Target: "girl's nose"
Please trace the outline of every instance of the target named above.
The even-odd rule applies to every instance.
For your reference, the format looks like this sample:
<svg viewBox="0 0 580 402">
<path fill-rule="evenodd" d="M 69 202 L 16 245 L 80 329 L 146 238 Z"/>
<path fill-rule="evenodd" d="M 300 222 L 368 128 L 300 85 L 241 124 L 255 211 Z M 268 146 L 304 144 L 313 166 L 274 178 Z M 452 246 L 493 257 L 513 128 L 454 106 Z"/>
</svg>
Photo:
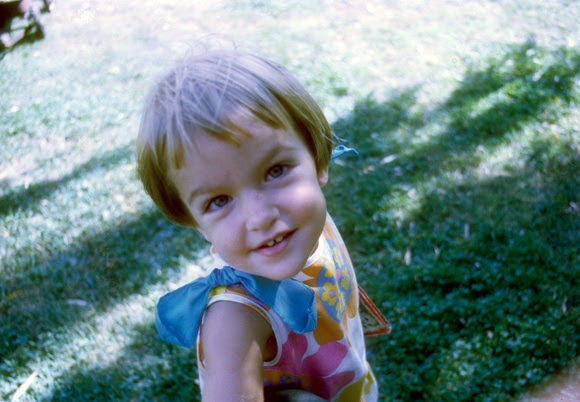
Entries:
<svg viewBox="0 0 580 402">
<path fill-rule="evenodd" d="M 257 192 L 246 198 L 244 211 L 247 229 L 251 231 L 267 230 L 274 224 L 279 217 L 279 210 L 268 196 L 262 193 Z"/>
</svg>

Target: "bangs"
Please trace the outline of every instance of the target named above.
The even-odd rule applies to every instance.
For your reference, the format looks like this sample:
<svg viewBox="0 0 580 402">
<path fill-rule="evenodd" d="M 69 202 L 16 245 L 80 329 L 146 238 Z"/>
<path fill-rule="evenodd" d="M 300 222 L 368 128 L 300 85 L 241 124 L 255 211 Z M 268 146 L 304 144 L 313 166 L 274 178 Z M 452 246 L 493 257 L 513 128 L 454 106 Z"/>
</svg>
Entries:
<svg viewBox="0 0 580 402">
<path fill-rule="evenodd" d="M 147 99 L 142 117 L 138 141 L 138 164 L 139 174 L 147 192 L 167 216 L 175 222 L 187 226 L 195 225 L 168 177 L 168 170 L 183 168 L 188 149 L 195 149 L 195 138 L 202 132 L 221 140 L 237 144 L 245 136 L 253 135 L 235 124 L 238 117 L 256 119 L 274 129 L 294 130 L 299 134 L 310 151 L 319 172 L 328 166 L 333 143 L 331 129 L 319 106 L 306 90 L 288 70 L 276 63 L 248 53 L 224 50 L 210 52 L 182 60 L 152 88 Z"/>
<path fill-rule="evenodd" d="M 241 60 L 232 60 L 216 54 L 211 57 L 183 61 L 167 76 L 159 83 L 156 91 L 159 116 L 165 116 L 163 127 L 159 127 L 163 134 L 162 154 L 177 168 L 183 165 L 184 150 L 195 145 L 193 140 L 198 132 L 204 132 L 228 142 L 237 143 L 240 130 L 236 125 L 234 120 L 238 115 L 252 117 L 275 129 L 287 129 L 295 126 L 293 120 L 276 94 L 276 88 L 263 78 L 273 75 L 261 65 L 244 65 Z M 276 82 L 275 77 L 270 77 L 272 81 Z"/>
</svg>

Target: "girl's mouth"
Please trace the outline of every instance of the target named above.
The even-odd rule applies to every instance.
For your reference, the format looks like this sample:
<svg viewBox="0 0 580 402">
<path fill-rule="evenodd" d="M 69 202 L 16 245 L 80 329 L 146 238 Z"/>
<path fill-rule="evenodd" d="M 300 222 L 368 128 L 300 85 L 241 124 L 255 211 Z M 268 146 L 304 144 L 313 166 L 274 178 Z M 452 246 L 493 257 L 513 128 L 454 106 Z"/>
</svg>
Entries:
<svg viewBox="0 0 580 402">
<path fill-rule="evenodd" d="M 269 257 L 274 256 L 282 252 L 286 248 L 288 244 L 290 239 L 295 232 L 290 232 L 285 234 L 276 236 L 274 239 L 272 239 L 263 245 L 257 248 L 256 251 L 261 254 Z"/>
</svg>

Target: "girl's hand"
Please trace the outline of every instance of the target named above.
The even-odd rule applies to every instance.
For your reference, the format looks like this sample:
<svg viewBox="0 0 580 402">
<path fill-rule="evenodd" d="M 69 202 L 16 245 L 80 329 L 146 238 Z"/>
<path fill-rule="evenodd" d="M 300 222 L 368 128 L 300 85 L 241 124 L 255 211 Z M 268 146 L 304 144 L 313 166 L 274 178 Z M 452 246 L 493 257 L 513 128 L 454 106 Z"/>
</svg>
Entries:
<svg viewBox="0 0 580 402">
<path fill-rule="evenodd" d="M 238 303 L 226 301 L 220 301 L 211 305 L 206 312 L 201 334 L 204 364 L 206 371 L 202 393 L 202 400 L 207 401 L 264 401 L 262 372 L 264 360 L 273 357 L 274 351 L 268 349 L 268 340 L 273 336 L 273 332 L 268 322 L 259 314 L 247 306 Z"/>
</svg>

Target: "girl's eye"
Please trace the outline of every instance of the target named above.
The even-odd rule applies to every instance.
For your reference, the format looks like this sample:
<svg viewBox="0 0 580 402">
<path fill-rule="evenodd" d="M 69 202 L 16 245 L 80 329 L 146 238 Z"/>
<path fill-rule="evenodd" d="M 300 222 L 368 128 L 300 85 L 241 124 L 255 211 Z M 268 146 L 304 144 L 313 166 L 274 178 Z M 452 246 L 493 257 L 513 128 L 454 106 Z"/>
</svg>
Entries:
<svg viewBox="0 0 580 402">
<path fill-rule="evenodd" d="M 268 170 L 267 175 L 267 179 L 274 179 L 279 177 L 283 175 L 287 172 L 288 168 L 287 166 L 280 165 L 276 165 L 274 166 Z"/>
<path fill-rule="evenodd" d="M 224 207 L 225 206 L 230 202 L 231 198 L 231 197 L 223 195 L 221 195 L 211 199 L 207 205 L 206 210 L 206 211 L 210 212 Z"/>
</svg>

